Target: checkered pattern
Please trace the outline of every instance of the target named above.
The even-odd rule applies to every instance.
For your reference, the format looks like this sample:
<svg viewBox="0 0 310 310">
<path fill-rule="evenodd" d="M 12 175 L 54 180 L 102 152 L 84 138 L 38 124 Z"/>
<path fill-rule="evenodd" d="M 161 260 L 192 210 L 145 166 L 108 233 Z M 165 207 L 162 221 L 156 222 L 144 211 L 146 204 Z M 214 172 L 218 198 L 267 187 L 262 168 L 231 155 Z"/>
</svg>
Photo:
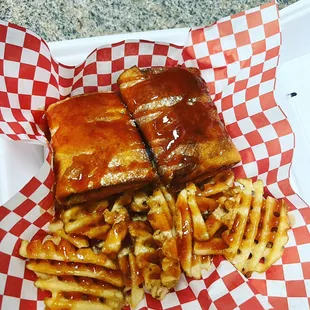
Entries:
<svg viewBox="0 0 310 310">
<path fill-rule="evenodd" d="M 135 65 L 140 67 L 181 65 L 196 67 L 200 69 L 221 116 L 242 157 L 242 162 L 234 170 L 239 177 L 261 178 L 266 185 L 265 192 L 278 198 L 284 197 L 289 208 L 292 225 L 289 242 L 282 258 L 264 274 L 255 274 L 248 281 L 226 261 L 219 257 L 215 259 L 211 268 L 200 281 L 183 277 L 175 290 L 162 301 L 157 301 L 148 296 L 140 303 L 140 308 L 157 309 L 265 309 L 276 308 L 307 309 L 309 305 L 310 288 L 310 209 L 292 190 L 288 178 L 292 160 L 294 144 L 294 136 L 285 116 L 274 100 L 275 76 L 281 41 L 277 8 L 275 4 L 268 4 L 220 20 L 212 26 L 191 29 L 184 46 L 144 41 L 124 41 L 99 48 L 92 52 L 82 64 L 76 67 L 65 66 L 54 61 L 45 42 L 31 31 L 9 23 L 0 22 L 0 135 L 16 140 L 38 140 L 45 143 L 45 138 L 42 130 L 44 109 L 54 102 L 67 96 L 97 91 L 115 90 L 117 77 L 125 69 Z M 51 156 L 49 152 L 40 172 L 18 193 L 0 209 L 0 260 L 0 308 L 5 309 L 44 309 L 43 300 L 46 294 L 37 290 L 33 285 L 34 275 L 25 269 L 25 262 L 17 255 L 21 239 L 43 238 L 45 226 L 53 216 L 52 206 L 53 200 L 52 187 Z"/>
</svg>

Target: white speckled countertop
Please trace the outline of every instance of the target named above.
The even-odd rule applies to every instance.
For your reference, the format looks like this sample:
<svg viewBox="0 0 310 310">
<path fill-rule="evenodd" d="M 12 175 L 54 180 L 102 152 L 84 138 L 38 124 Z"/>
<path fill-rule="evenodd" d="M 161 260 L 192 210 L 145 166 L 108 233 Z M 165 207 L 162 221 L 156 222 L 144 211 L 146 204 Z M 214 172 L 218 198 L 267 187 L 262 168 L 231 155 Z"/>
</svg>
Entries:
<svg viewBox="0 0 310 310">
<path fill-rule="evenodd" d="M 220 18 L 270 1 L 264 0 L 142 0 L 31 0 L 2 0 L 0 3 L 0 19 L 12 22 L 29 28 L 48 41 L 56 41 L 109 34 L 171 28 L 186 27 L 211 24 L 216 20 Z M 278 0 L 279 7 L 282 8 L 297 1 L 298 0 Z"/>
</svg>

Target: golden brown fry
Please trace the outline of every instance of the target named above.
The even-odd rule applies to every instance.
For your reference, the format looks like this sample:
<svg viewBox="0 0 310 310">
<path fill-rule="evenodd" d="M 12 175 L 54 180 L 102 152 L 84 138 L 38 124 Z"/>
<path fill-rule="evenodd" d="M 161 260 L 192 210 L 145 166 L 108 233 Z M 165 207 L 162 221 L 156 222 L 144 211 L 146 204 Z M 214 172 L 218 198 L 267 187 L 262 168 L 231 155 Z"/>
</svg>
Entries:
<svg viewBox="0 0 310 310">
<path fill-rule="evenodd" d="M 65 296 L 69 298 L 65 298 L 64 299 L 63 294 L 58 294 L 50 298 L 45 300 L 45 303 L 48 308 L 48 309 L 55 310 L 62 310 L 66 309 L 79 310 L 113 310 L 115 309 L 111 307 L 102 302 L 101 302 L 99 298 L 88 300 L 77 300 L 73 298 L 71 298 L 71 294 Z"/>
<path fill-rule="evenodd" d="M 102 252 L 108 254 L 114 254 L 119 252 L 122 246 L 122 242 L 125 238 L 128 232 L 129 216 L 127 209 L 123 206 L 131 202 L 131 193 L 126 193 L 117 199 L 113 206 L 111 211 L 105 210 L 106 217 L 113 217 L 113 223 L 112 227 L 108 233 L 105 241 L 103 245 Z M 111 220 L 111 218 L 108 219 Z"/>
<path fill-rule="evenodd" d="M 237 207 L 237 212 L 231 229 L 226 231 L 222 234 L 222 238 L 229 247 L 225 250 L 225 257 L 228 259 L 232 258 L 237 252 L 240 245 L 242 241 L 243 235 L 247 221 L 249 212 L 251 206 L 252 198 L 252 180 L 248 179 L 241 179 L 237 180 L 241 185 L 245 186 L 241 194 L 241 199 L 239 204 Z"/>
<path fill-rule="evenodd" d="M 175 287 L 179 281 L 181 274 L 181 270 L 179 261 L 176 259 L 167 256 L 162 259 L 161 263 L 161 267 L 162 269 L 160 278 L 163 285 L 169 289 L 171 289 Z"/>
<path fill-rule="evenodd" d="M 162 299 L 168 293 L 168 289 L 164 286 L 161 280 L 162 270 L 159 266 L 160 262 L 158 249 L 151 233 L 152 229 L 144 222 L 140 221 L 130 222 L 129 228 L 129 232 L 134 241 L 134 247 L 135 263 L 142 273 L 146 289 L 149 290 L 154 298 Z M 168 232 L 161 232 L 162 234 L 166 234 Z"/>
<path fill-rule="evenodd" d="M 134 238 L 141 237 L 145 237 L 152 236 L 152 232 L 153 232 L 152 228 L 148 222 L 140 221 L 139 220 L 137 221 L 131 222 L 128 227 L 130 235 Z"/>
<path fill-rule="evenodd" d="M 134 248 L 134 253 L 138 267 L 142 269 L 147 266 L 151 262 L 160 262 L 157 249 L 157 246 L 152 236 L 151 231 L 151 227 L 144 222 L 140 221 L 136 221 L 129 224 L 129 233 L 133 240 Z"/>
<path fill-rule="evenodd" d="M 174 287 L 178 283 L 181 273 L 180 263 L 178 257 L 178 253 L 174 227 L 173 222 L 177 220 L 175 202 L 174 198 L 167 190 L 164 186 L 160 186 L 153 194 L 152 198 L 157 201 L 157 205 L 150 200 L 149 201 L 151 208 L 149 215 L 150 224 L 155 231 L 153 235 L 153 238 L 161 249 L 163 258 L 158 262 L 161 266 L 160 280 L 151 290 L 153 296 L 159 296 L 161 299 L 167 293 L 166 289 L 163 289 L 163 285 L 169 289 Z M 148 273 L 144 270 L 144 275 Z"/>
<path fill-rule="evenodd" d="M 127 248 L 123 248 L 118 254 L 118 264 L 123 275 L 124 283 L 124 287 L 125 285 L 124 291 L 126 291 L 130 290 L 131 286 L 131 279 L 130 270 L 129 259 L 130 247 L 125 247 Z"/>
<path fill-rule="evenodd" d="M 260 222 L 261 214 L 263 203 L 263 183 L 259 180 L 253 184 L 254 195 L 253 199 L 252 204 L 253 209 L 250 211 L 247 225 L 245 230 L 243 239 L 240 245 L 238 253 L 232 260 L 232 262 L 236 267 L 238 269 L 246 273 L 250 271 L 253 267 L 248 270 L 248 268 L 244 268 L 247 261 L 250 255 L 252 256 L 251 252 L 254 245 L 255 239 L 257 234 L 259 222 Z M 254 259 L 252 261 L 254 264 Z M 251 261 L 248 262 L 251 264 Z"/>
<path fill-rule="evenodd" d="M 108 232 L 107 237 L 103 245 L 102 252 L 108 254 L 118 253 L 119 252 L 121 248 L 122 242 L 126 236 L 128 231 L 128 223 L 129 222 L 125 221 L 124 222 L 114 223 L 110 231 Z"/>
<path fill-rule="evenodd" d="M 212 218 L 213 217 L 224 226 L 229 230 L 232 230 L 232 228 L 234 224 L 235 219 L 238 213 L 238 205 L 235 206 L 237 207 L 231 209 L 229 212 L 225 207 L 221 206 L 216 209 L 212 214 Z"/>
<path fill-rule="evenodd" d="M 161 191 L 166 201 L 169 208 L 170 212 L 173 218 L 175 216 L 176 210 L 176 205 L 175 207 L 176 202 L 175 199 L 172 194 L 168 191 L 166 187 L 162 185 L 160 185 L 159 188 Z"/>
<path fill-rule="evenodd" d="M 35 286 L 52 292 L 52 298 L 46 299 L 45 303 L 51 309 L 122 309 L 125 299 L 122 291 L 126 294 L 126 300 L 135 308 L 144 295 L 142 283 L 154 298 L 161 299 L 178 283 L 182 270 L 189 276 L 200 280 L 203 270 L 209 270 L 212 260 L 212 255 L 223 255 L 242 272 L 248 277 L 253 271 L 263 272 L 281 257 L 284 246 L 288 240 L 287 231 L 289 227 L 287 209 L 283 201 L 278 201 L 272 197 L 263 198 L 263 183 L 259 181 L 252 183 L 250 179 L 236 180 L 240 185 L 235 185 L 234 174 L 229 170 L 215 176 L 205 184 L 202 191 L 190 182 L 178 195 L 176 203 L 173 195 L 163 185 L 157 186 L 150 197 L 145 191 L 126 192 L 117 198 L 112 207 L 106 201 L 76 206 L 66 210 L 62 207 L 57 211 L 62 221 L 53 222 L 49 228 L 54 233 L 43 241 L 21 242 L 20 255 L 30 259 L 26 266 L 39 276 Z M 125 238 L 129 232 L 130 238 Z"/>
<path fill-rule="evenodd" d="M 161 276 L 161 281 L 163 285 L 169 289 L 175 287 L 179 280 L 181 273 L 181 269 L 178 255 L 177 242 L 177 238 L 172 236 L 172 232 L 164 232 L 156 231 L 153 235 L 154 241 L 155 239 L 161 248 L 163 258 L 161 260 L 161 265 L 162 269 Z"/>
<path fill-rule="evenodd" d="M 83 232 L 83 235 L 86 236 L 91 239 L 104 240 L 106 240 L 109 230 L 110 232 L 111 227 L 110 225 L 106 223 L 103 223 L 98 226 L 92 227 L 90 227 L 87 231 Z"/>
<path fill-rule="evenodd" d="M 130 193 L 126 192 L 117 199 L 113 205 L 111 211 L 107 209 L 103 212 L 104 216 L 105 222 L 111 225 L 118 223 L 122 221 L 128 221 L 129 219 L 129 215 L 127 209 L 124 207 L 127 205 L 131 202 L 132 197 Z"/>
<path fill-rule="evenodd" d="M 216 200 L 217 199 L 207 197 L 199 196 L 196 195 L 196 202 L 200 211 L 202 214 L 211 212 L 213 211 L 217 208 L 219 204 Z"/>
<path fill-rule="evenodd" d="M 201 213 L 196 202 L 195 196 L 196 192 L 196 187 L 193 183 L 189 183 L 186 187 L 187 191 L 187 196 L 188 204 L 190 208 L 191 212 L 193 229 L 193 236 L 196 240 L 203 241 L 207 240 L 209 239 L 209 235 Z"/>
<path fill-rule="evenodd" d="M 163 194 L 159 188 L 156 188 L 153 192 L 153 193 L 149 198 L 146 203 L 150 206 L 150 210 L 148 214 L 148 219 L 150 222 L 154 230 L 168 231 L 172 229 L 173 225 L 173 220 L 167 203 L 165 198 Z"/>
<path fill-rule="evenodd" d="M 108 201 L 102 201 L 96 205 L 91 207 L 87 208 L 83 206 L 77 206 L 67 210 L 63 212 L 60 216 L 61 220 L 64 222 L 65 232 L 68 234 L 81 234 L 85 233 L 92 227 L 97 226 L 103 221 L 104 217 L 103 212 L 108 206 Z"/>
<path fill-rule="evenodd" d="M 201 277 L 201 270 L 202 256 L 193 254 L 192 257 L 191 276 L 196 279 L 200 279 Z"/>
<path fill-rule="evenodd" d="M 201 193 L 202 196 L 207 197 L 217 194 L 229 189 L 229 187 L 233 186 L 234 180 L 234 173 L 230 170 L 226 171 L 224 171 L 218 174 L 208 183 L 204 184 L 204 188 L 202 192 Z"/>
<path fill-rule="evenodd" d="M 160 278 L 162 285 L 170 289 L 174 287 L 178 283 L 181 273 L 180 263 L 178 257 L 177 240 L 175 236 L 175 230 L 173 224 L 168 226 L 168 223 L 163 227 L 158 221 L 159 216 L 155 217 L 151 217 L 150 223 L 152 227 L 155 231 L 153 234 L 153 238 L 161 251 L 162 251 L 160 264 L 162 269 L 161 273 Z M 158 204 L 151 204 L 151 208 L 149 213 L 160 214 L 165 216 L 169 215 L 168 216 L 173 222 L 175 218 L 175 207 L 174 200 L 171 194 L 162 186 L 158 189 L 158 192 L 154 191 L 153 196 L 157 195 Z M 167 196 L 170 202 L 166 201 Z"/>
<path fill-rule="evenodd" d="M 223 225 L 223 223 L 221 221 L 217 220 L 213 214 L 210 214 L 207 219 L 205 223 L 207 228 L 208 233 L 211 239 L 212 238 L 213 238 L 216 233 Z"/>
<path fill-rule="evenodd" d="M 147 202 L 148 196 L 144 191 L 140 190 L 133 193 L 133 200 L 130 205 L 131 210 L 135 212 L 145 212 L 149 211 L 149 207 L 146 202 Z"/>
<path fill-rule="evenodd" d="M 175 237 L 169 237 L 163 242 L 162 247 L 162 253 L 165 257 L 177 260 L 179 259 L 178 254 L 177 242 L 177 238 Z"/>
<path fill-rule="evenodd" d="M 43 290 L 47 290 L 54 293 L 67 292 L 75 292 L 103 298 L 108 299 L 123 301 L 124 297 L 121 291 L 106 283 L 101 281 L 96 281 L 90 278 L 68 277 L 60 277 L 52 276 L 46 279 L 39 279 L 35 282 L 35 286 Z"/>
<path fill-rule="evenodd" d="M 250 275 L 252 271 L 263 272 L 267 269 L 278 259 L 282 256 L 284 245 L 287 243 L 288 239 L 287 231 L 290 227 L 287 214 L 287 210 L 284 201 L 278 201 L 271 197 L 267 197 L 262 206 L 260 218 L 258 225 L 257 232 L 254 238 L 254 243 L 252 243 L 252 247 L 248 256 L 247 261 L 245 261 L 243 266 L 239 261 L 238 254 L 232 261 L 233 263 L 237 263 L 239 268 L 247 275 Z M 241 255 L 245 248 L 241 249 L 239 254 Z M 250 235 L 245 237 L 250 238 Z"/>
<path fill-rule="evenodd" d="M 204 255 L 206 256 L 202 256 L 201 269 L 204 270 L 209 270 L 210 266 L 211 266 L 212 258 L 210 255 Z"/>
<path fill-rule="evenodd" d="M 181 228 L 182 226 L 182 235 L 180 241 L 180 251 L 179 255 L 180 259 L 180 263 L 183 270 L 188 276 L 191 276 L 192 256 L 192 220 L 189 207 L 187 201 L 187 193 L 186 188 L 179 193 L 176 205 L 177 209 L 181 216 L 182 223 Z"/>
<path fill-rule="evenodd" d="M 221 183 L 221 182 L 226 184 L 230 187 L 232 187 L 234 185 L 235 177 L 234 172 L 231 170 L 226 170 L 217 174 L 214 178 L 214 183 Z"/>
<path fill-rule="evenodd" d="M 218 238 L 213 238 L 209 240 L 205 241 L 194 241 L 193 252 L 196 255 L 223 255 L 228 248 L 228 246 L 221 237 L 216 237 Z"/>
<path fill-rule="evenodd" d="M 61 214 L 61 220 L 65 223 L 73 221 L 93 213 L 102 213 L 108 206 L 108 201 L 104 200 L 102 201 L 77 205 L 68 209 L 63 211 Z"/>
<path fill-rule="evenodd" d="M 132 201 L 133 196 L 132 191 L 127 191 L 122 194 L 121 195 L 115 202 L 113 206 L 112 211 L 120 211 L 120 209 L 121 209 L 125 208 L 123 207 L 129 205 Z"/>
<path fill-rule="evenodd" d="M 147 290 L 151 293 L 152 297 L 158 299 L 162 299 L 166 296 L 169 291 L 167 288 L 162 285 L 161 280 L 161 269 L 158 265 L 150 263 L 146 266 L 148 267 L 143 268 L 142 273 L 145 282 L 145 286 Z"/>
<path fill-rule="evenodd" d="M 27 268 L 35 272 L 44 273 L 51 275 L 62 276 L 68 275 L 73 276 L 87 277 L 96 279 L 104 281 L 118 287 L 123 287 L 123 281 L 121 272 L 118 270 L 110 270 L 103 267 L 94 265 L 77 263 L 72 263 L 48 261 L 42 261 L 30 260 L 26 265 Z"/>
<path fill-rule="evenodd" d="M 131 251 L 129 254 L 129 260 L 131 279 L 131 288 L 130 303 L 131 307 L 136 308 L 139 302 L 143 299 L 144 295 L 144 289 L 139 286 L 143 283 L 143 279 L 141 275 L 141 271 L 139 269 L 137 265 L 135 256 Z"/>
<path fill-rule="evenodd" d="M 49 227 L 48 227 L 50 231 L 51 232 L 68 241 L 73 245 L 78 248 L 84 248 L 89 247 L 89 242 L 87 238 L 83 236 L 78 236 L 76 235 L 73 237 L 65 232 L 63 229 L 63 222 L 59 221 L 57 221 L 49 224 Z"/>
<path fill-rule="evenodd" d="M 26 258 L 33 259 L 53 260 L 63 262 L 84 263 L 89 264 L 93 264 L 115 270 L 117 269 L 117 265 L 103 253 L 96 254 L 89 248 L 85 248 L 77 249 L 73 246 L 67 241 L 62 238 L 60 242 L 57 246 L 52 240 L 48 240 L 43 243 L 39 240 L 35 240 L 30 242 L 23 240 L 19 251 L 20 255 Z"/>
</svg>

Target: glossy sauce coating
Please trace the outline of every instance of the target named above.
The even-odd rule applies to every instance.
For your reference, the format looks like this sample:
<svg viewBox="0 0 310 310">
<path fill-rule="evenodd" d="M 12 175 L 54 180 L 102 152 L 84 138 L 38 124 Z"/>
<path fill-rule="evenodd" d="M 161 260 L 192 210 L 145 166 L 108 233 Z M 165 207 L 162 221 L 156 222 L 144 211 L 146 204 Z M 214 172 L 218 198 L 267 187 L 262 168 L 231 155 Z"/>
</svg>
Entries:
<svg viewBox="0 0 310 310">
<path fill-rule="evenodd" d="M 149 69 L 144 72 L 144 80 L 129 87 L 121 87 L 121 92 L 128 107 L 142 131 L 145 138 L 151 147 L 164 182 L 168 184 L 172 182 L 178 183 L 178 179 L 197 170 L 197 175 L 204 173 L 209 169 L 217 169 L 218 167 L 212 167 L 211 159 L 223 157 L 222 162 L 226 157 L 225 152 L 233 149 L 232 144 L 224 126 L 219 119 L 216 108 L 212 102 L 207 90 L 205 82 L 200 78 L 198 70 L 192 69 L 188 70 L 177 67 L 164 70 Z M 210 164 L 205 164 L 208 159 Z M 206 147 L 210 150 L 205 151 Z"/>
<path fill-rule="evenodd" d="M 49 125 L 52 135 L 52 146 L 54 153 L 54 169 L 56 176 L 56 196 L 60 202 L 72 194 L 85 192 L 113 185 L 119 185 L 123 183 L 146 182 L 150 181 L 154 178 L 154 174 L 141 139 L 125 108 L 116 93 L 97 93 L 72 98 L 51 106 L 47 112 Z"/>
</svg>

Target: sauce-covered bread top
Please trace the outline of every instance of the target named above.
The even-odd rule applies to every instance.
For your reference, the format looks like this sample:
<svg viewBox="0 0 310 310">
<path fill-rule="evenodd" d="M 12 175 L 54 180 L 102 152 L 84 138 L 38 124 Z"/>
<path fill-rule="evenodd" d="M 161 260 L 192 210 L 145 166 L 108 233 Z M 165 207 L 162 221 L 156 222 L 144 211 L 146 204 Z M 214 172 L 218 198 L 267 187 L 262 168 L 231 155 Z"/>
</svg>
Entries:
<svg viewBox="0 0 310 310">
<path fill-rule="evenodd" d="M 199 70 L 192 68 L 188 69 L 179 67 L 167 68 L 154 68 L 141 71 L 136 66 L 122 73 L 118 81 L 123 99 L 135 119 L 154 155 L 160 176 L 165 184 L 170 184 L 177 188 L 181 186 L 188 181 L 198 181 L 215 174 L 220 170 L 228 168 L 240 161 L 240 156 L 218 115 L 217 110 L 210 97 L 205 82 L 200 76 Z"/>
<path fill-rule="evenodd" d="M 83 95 L 66 99 L 50 106 L 47 111 L 47 119 L 51 135 L 51 144 L 54 155 L 54 169 L 56 180 L 56 197 L 59 203 L 70 204 L 79 203 L 84 201 L 101 199 L 112 194 L 121 192 L 127 189 L 138 188 L 154 180 L 155 174 L 146 152 L 145 147 L 134 123 L 120 99 L 114 92 L 108 93 L 96 93 Z"/>
</svg>

